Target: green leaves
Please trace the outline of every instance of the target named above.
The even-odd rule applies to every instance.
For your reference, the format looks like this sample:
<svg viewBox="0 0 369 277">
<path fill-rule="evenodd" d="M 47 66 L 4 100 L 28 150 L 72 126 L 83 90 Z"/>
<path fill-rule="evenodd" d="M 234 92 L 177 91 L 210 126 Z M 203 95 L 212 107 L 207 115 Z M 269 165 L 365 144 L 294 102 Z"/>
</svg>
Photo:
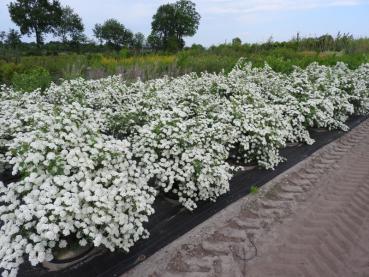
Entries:
<svg viewBox="0 0 369 277">
<path fill-rule="evenodd" d="M 166 50 L 172 51 L 176 51 L 184 47 L 184 42 L 183 37 L 189 36 L 193 36 L 196 32 L 199 26 L 200 19 L 201 17 L 197 11 L 194 3 L 188 0 L 180 0 L 172 4 L 166 4 L 159 7 L 156 13 L 153 17 L 152 26 L 152 32 L 149 38 L 149 42 L 154 48 L 161 47 Z"/>
<path fill-rule="evenodd" d="M 62 9 L 62 17 L 60 22 L 56 28 L 56 32 L 58 36 L 62 39 L 63 43 L 65 43 L 69 40 L 75 41 L 79 39 L 83 35 L 84 27 L 81 17 L 73 11 L 73 9 L 68 6 L 67 6 L 63 8 Z"/>
<path fill-rule="evenodd" d="M 19 26 L 22 34 L 30 34 L 35 33 L 37 45 L 40 46 L 43 42 L 43 36 L 48 33 L 55 32 L 55 28 L 61 23 L 62 14 L 63 12 L 59 0 L 54 0 L 51 2 L 48 0 L 17 0 L 10 3 L 9 6 L 9 11 L 11 18 L 15 24 Z"/>
<path fill-rule="evenodd" d="M 133 41 L 133 34 L 130 30 L 126 29 L 124 25 L 114 19 L 110 19 L 101 24 L 96 24 L 94 30 L 93 30 L 95 37 L 101 41 L 105 41 L 109 45 L 115 49 L 118 50 L 125 45 L 127 47 L 131 45 Z"/>
<path fill-rule="evenodd" d="M 30 92 L 39 88 L 43 91 L 49 86 L 52 80 L 50 75 L 48 71 L 45 69 L 41 67 L 36 67 L 38 68 L 32 69 L 23 73 L 14 73 L 14 75 L 12 79 L 12 83 L 15 89 L 19 91 Z"/>
<path fill-rule="evenodd" d="M 200 174 L 202 169 L 202 163 L 201 161 L 196 159 L 196 160 L 193 161 L 193 165 L 196 177 L 197 175 L 197 178 Z"/>
</svg>

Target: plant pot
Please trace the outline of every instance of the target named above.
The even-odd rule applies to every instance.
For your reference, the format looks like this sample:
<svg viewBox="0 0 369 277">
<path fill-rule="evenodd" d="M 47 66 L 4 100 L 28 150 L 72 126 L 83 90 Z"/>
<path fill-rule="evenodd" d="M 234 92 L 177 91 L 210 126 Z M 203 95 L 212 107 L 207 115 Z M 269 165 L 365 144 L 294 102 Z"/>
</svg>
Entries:
<svg viewBox="0 0 369 277">
<path fill-rule="evenodd" d="M 311 128 L 311 131 L 318 133 L 328 132 L 329 130 L 325 128 Z"/>
<path fill-rule="evenodd" d="M 247 164 L 243 166 L 242 167 L 242 171 L 250 171 L 255 169 L 256 167 L 257 169 L 257 164 Z"/>
<path fill-rule="evenodd" d="M 302 145 L 302 143 L 298 142 L 288 142 L 290 143 L 286 143 L 286 147 L 298 147 Z"/>
<path fill-rule="evenodd" d="M 240 163 L 236 164 L 230 164 L 234 166 L 235 166 L 235 170 L 233 170 L 233 173 L 243 172 L 247 171 L 251 171 L 257 168 L 258 166 L 258 164 L 256 163 Z"/>
<path fill-rule="evenodd" d="M 179 185 L 178 183 L 174 183 L 171 189 L 167 192 L 164 191 L 162 187 L 161 190 L 161 194 L 164 200 L 168 202 L 173 205 L 180 205 L 179 198 L 178 194 L 173 192 L 173 190 L 179 191 Z"/>
<path fill-rule="evenodd" d="M 51 262 L 61 264 L 66 263 L 73 262 L 80 259 L 85 256 L 89 254 L 88 253 L 92 251 L 94 247 L 92 244 L 89 244 L 85 246 L 73 246 L 69 249 L 68 247 L 59 249 L 58 250 L 54 252 L 54 260 Z"/>
<path fill-rule="evenodd" d="M 69 245 L 65 248 L 59 248 L 53 252 L 54 258 L 52 261 L 44 262 L 41 265 L 49 271 L 57 271 L 62 270 L 78 263 L 91 259 L 97 255 L 102 253 L 102 248 L 95 248 L 93 244 L 89 244 L 85 246 L 81 246 L 75 241 L 67 244 Z"/>
<path fill-rule="evenodd" d="M 179 196 L 171 191 L 167 192 L 163 192 L 163 194 L 162 194 L 165 201 L 169 202 L 171 204 L 176 205 L 180 205 L 179 200 Z"/>
</svg>

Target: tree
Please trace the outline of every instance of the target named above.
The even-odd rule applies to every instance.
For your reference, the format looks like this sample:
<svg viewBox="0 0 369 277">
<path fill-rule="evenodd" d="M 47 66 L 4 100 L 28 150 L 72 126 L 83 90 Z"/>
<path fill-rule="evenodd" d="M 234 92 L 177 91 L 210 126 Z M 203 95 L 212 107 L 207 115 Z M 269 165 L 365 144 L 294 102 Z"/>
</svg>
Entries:
<svg viewBox="0 0 369 277">
<path fill-rule="evenodd" d="M 176 11 L 176 33 L 178 40 L 179 40 L 185 36 L 194 36 L 198 29 L 201 16 L 196 10 L 196 5 L 190 1 L 186 0 L 180 0 L 175 3 Z"/>
<path fill-rule="evenodd" d="M 49 0 L 16 0 L 15 2 L 11 2 L 8 7 L 11 19 L 20 27 L 20 31 L 22 35 L 30 35 L 35 33 L 36 37 L 36 41 L 38 48 L 42 44 L 44 39 L 44 35 L 48 33 L 55 33 L 56 28 L 60 23 L 62 15 L 62 9 L 58 0 L 54 0 L 50 3 Z"/>
<path fill-rule="evenodd" d="M 78 41 L 80 39 L 79 38 L 83 37 L 84 25 L 83 25 L 81 17 L 77 14 L 75 13 L 73 9 L 68 6 L 62 8 L 62 15 L 60 24 L 57 26 L 56 31 L 57 34 L 62 40 L 65 44 L 68 40 L 74 41 Z"/>
<path fill-rule="evenodd" d="M 156 51 L 157 51 L 163 48 L 162 40 L 157 34 L 153 33 L 152 33 L 148 36 L 147 41 L 147 43 L 149 47 L 150 48 Z"/>
<path fill-rule="evenodd" d="M 242 40 L 239 38 L 237 37 L 233 39 L 232 42 L 232 46 L 236 46 L 237 47 L 242 45 Z"/>
<path fill-rule="evenodd" d="M 143 34 L 139 32 L 135 34 L 134 34 L 133 38 L 132 47 L 137 50 L 142 50 L 143 47 L 145 43 L 145 38 L 144 34 Z"/>
<path fill-rule="evenodd" d="M 174 3 L 163 5 L 159 7 L 156 13 L 153 17 L 152 26 L 152 36 L 161 40 L 162 47 L 168 50 L 175 50 L 182 49 L 185 44 L 183 38 L 189 36 L 193 36 L 198 29 L 201 16 L 199 14 L 196 10 L 196 7 L 194 3 L 188 0 L 180 0 Z M 176 49 L 169 49 L 171 48 L 178 48 Z"/>
<path fill-rule="evenodd" d="M 318 39 L 319 50 L 322 51 L 326 51 L 335 49 L 334 48 L 334 39 L 331 35 L 327 34 L 326 35 L 320 36 Z"/>
<path fill-rule="evenodd" d="M 168 37 L 168 38 L 165 42 L 165 49 L 171 52 L 173 52 L 177 51 L 181 49 L 185 46 L 185 42 L 182 38 L 178 39 L 175 35 Z"/>
<path fill-rule="evenodd" d="M 98 40 L 100 45 L 102 45 L 104 40 L 102 37 L 102 25 L 98 24 L 96 24 L 93 30 L 94 35 L 97 39 Z"/>
<path fill-rule="evenodd" d="M 100 42 L 105 41 L 107 45 L 112 47 L 117 50 L 123 47 L 128 47 L 132 45 L 133 39 L 133 33 L 129 30 L 125 28 L 125 26 L 114 19 L 109 19 L 103 24 L 96 24 L 93 31 L 95 36 Z"/>
<path fill-rule="evenodd" d="M 189 48 L 192 50 L 201 51 L 205 51 L 205 47 L 200 44 L 191 44 L 193 45 Z"/>
<path fill-rule="evenodd" d="M 5 31 L 1 31 L 0 34 L 0 44 L 4 44 L 6 39 L 6 32 Z"/>
<path fill-rule="evenodd" d="M 21 44 L 21 39 L 20 41 L 21 35 L 18 31 L 17 31 L 11 28 L 6 36 L 5 44 L 13 48 L 15 48 L 19 45 Z"/>
</svg>

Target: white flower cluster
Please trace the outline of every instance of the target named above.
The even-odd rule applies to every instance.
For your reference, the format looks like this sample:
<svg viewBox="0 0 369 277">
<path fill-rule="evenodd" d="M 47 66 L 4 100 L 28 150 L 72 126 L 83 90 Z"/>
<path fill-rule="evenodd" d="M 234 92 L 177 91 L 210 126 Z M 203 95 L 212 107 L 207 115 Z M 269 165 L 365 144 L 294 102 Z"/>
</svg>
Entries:
<svg viewBox="0 0 369 277">
<path fill-rule="evenodd" d="M 0 219 L 2 223 L 0 231 L 0 267 L 5 269 L 5 274 L 15 275 L 25 256 L 33 264 L 53 259 L 53 249 L 66 247 L 66 237 L 74 235 L 82 246 L 90 242 L 97 246 L 102 245 L 112 250 L 119 248 L 127 251 L 139 239 L 148 235 L 143 224 L 154 211 L 152 205 L 158 192 L 175 194 L 183 205 L 190 210 L 195 209 L 198 201 L 215 199 L 229 190 L 229 181 L 238 165 L 255 164 L 265 168 L 274 168 L 282 159 L 278 151 L 289 142 L 313 143 L 308 131 L 309 127 L 348 130 L 345 122 L 350 114 L 367 114 L 369 110 L 369 65 L 363 65 L 353 71 L 341 62 L 331 68 L 313 63 L 305 69 L 297 68 L 290 74 L 277 73 L 267 66 L 258 69 L 241 59 L 229 74 L 190 74 L 175 78 L 166 77 L 146 82 L 127 83 L 117 76 L 91 81 L 80 79 L 64 82 L 60 85 L 53 85 L 43 93 L 39 91 L 23 93 L 4 87 L 0 88 L 0 163 L 19 177 L 19 181 L 8 184 L 0 183 Z"/>
<path fill-rule="evenodd" d="M 152 207 L 156 191 L 148 186 L 148 175 L 133 158 L 130 149 L 130 143 L 126 140 L 118 140 L 97 131 L 101 129 L 101 117 L 98 112 L 82 106 L 78 103 L 62 106 L 45 103 L 34 115 L 32 129 L 24 127 L 25 132 L 14 133 L 14 138 L 8 143 L 7 162 L 13 167 L 13 174 L 21 174 L 21 180 L 7 185 L 0 184 L 0 218 L 3 224 L 0 230 L 0 266 L 14 275 L 25 254 L 33 265 L 53 259 L 52 250 L 56 247 L 67 247 L 65 238 L 73 234 L 82 246 L 89 242 L 97 246 L 103 245 L 113 251 L 117 247 L 127 251 L 139 239 L 148 235 L 143 225 L 154 211 Z"/>
</svg>

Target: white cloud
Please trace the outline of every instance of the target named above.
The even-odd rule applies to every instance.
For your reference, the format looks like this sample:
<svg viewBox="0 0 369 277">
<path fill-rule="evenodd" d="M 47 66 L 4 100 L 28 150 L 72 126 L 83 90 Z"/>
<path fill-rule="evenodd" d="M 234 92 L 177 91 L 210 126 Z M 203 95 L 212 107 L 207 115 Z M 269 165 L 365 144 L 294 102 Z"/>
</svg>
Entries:
<svg viewBox="0 0 369 277">
<path fill-rule="evenodd" d="M 278 12 L 296 10 L 306 10 L 325 7 L 340 6 L 351 6 L 369 3 L 369 0 L 249 0 L 245 1 L 239 0 L 205 0 L 201 1 L 196 1 L 203 11 L 203 13 L 208 14 L 224 15 L 231 14 L 237 15 L 238 14 L 245 14 L 265 12 Z"/>
</svg>

